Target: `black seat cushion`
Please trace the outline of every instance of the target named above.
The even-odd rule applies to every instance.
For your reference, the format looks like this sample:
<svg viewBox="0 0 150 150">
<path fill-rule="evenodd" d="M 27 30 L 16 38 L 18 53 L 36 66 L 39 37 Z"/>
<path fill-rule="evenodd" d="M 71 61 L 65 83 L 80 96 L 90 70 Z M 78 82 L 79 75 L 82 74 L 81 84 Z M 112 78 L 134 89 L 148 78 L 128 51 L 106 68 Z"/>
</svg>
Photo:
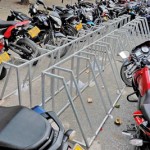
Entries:
<svg viewBox="0 0 150 150">
<path fill-rule="evenodd" d="M 56 10 L 57 9 L 61 11 L 65 11 L 69 9 L 59 6 L 56 6 Z"/>
<path fill-rule="evenodd" d="M 0 28 L 3 28 L 8 27 L 12 25 L 14 25 L 18 22 L 14 21 L 5 21 L 0 19 Z"/>
<path fill-rule="evenodd" d="M 25 20 L 32 20 L 30 17 L 23 13 L 18 11 L 13 11 L 14 13 L 20 17 L 22 21 Z"/>
<path fill-rule="evenodd" d="M 50 133 L 52 129 L 50 125 L 47 120 L 38 114 L 31 110 L 25 107 L 19 106 L 15 106 L 13 107 L 0 107 L 0 149 L 10 149 L 21 150 L 25 149 L 32 150 L 36 150 L 48 140 Z"/>
</svg>

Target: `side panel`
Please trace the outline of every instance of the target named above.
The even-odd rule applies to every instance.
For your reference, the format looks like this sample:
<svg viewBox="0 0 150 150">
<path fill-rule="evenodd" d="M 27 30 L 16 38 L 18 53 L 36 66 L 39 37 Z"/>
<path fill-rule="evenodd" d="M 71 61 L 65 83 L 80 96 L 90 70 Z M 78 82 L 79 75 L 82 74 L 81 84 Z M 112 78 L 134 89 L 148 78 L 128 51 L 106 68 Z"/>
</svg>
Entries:
<svg viewBox="0 0 150 150">
<path fill-rule="evenodd" d="M 138 88 L 140 92 L 141 96 L 145 96 L 144 95 L 150 88 L 150 77 L 149 68 L 147 67 L 145 67 L 141 69 L 140 70 L 135 72 L 134 75 L 134 80 L 135 84 L 139 85 L 138 86 Z"/>
</svg>

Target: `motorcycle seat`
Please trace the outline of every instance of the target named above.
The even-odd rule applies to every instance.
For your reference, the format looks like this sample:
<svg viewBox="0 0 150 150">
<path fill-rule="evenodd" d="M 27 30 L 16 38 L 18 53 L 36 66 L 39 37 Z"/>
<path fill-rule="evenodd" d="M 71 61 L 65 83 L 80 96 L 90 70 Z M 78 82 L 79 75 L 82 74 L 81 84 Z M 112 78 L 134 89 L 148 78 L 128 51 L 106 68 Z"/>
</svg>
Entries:
<svg viewBox="0 0 150 150">
<path fill-rule="evenodd" d="M 60 14 L 60 17 L 63 19 L 67 20 L 76 16 L 73 14 L 67 13 L 65 14 Z"/>
<path fill-rule="evenodd" d="M 12 150 L 10 149 L 17 150 L 36 150 L 40 147 L 45 144 L 45 143 L 50 137 L 49 138 L 51 131 L 52 133 L 52 128 L 48 121 L 46 119 L 35 112 L 25 107 L 21 106 L 14 106 L 12 107 L 0 107 L 0 149 L 4 149 L 3 150 L 7 149 Z"/>
<path fill-rule="evenodd" d="M 25 14 L 21 12 L 17 11 L 13 11 L 14 13 L 22 18 L 22 20 L 30 20 L 32 19 Z"/>
<path fill-rule="evenodd" d="M 11 26 L 16 24 L 18 22 L 14 21 L 5 21 L 0 19 L 0 28 L 3 28 Z"/>
<path fill-rule="evenodd" d="M 68 9 L 60 6 L 56 6 L 56 10 L 57 8 L 58 10 L 63 12 L 64 11 L 68 11 Z"/>
</svg>

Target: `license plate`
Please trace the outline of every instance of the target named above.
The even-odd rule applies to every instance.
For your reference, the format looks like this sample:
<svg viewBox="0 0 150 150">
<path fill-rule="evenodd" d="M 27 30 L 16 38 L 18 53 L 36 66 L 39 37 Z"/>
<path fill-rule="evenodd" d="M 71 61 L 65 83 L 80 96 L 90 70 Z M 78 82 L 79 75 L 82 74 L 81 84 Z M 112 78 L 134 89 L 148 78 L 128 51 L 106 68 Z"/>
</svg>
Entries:
<svg viewBox="0 0 150 150">
<path fill-rule="evenodd" d="M 104 17 L 104 20 L 107 21 L 108 19 L 108 17 Z"/>
<path fill-rule="evenodd" d="M 82 23 L 79 24 L 75 26 L 77 27 L 75 27 L 77 31 L 81 30 L 83 26 L 82 27 Z"/>
<path fill-rule="evenodd" d="M 36 26 L 34 27 L 28 31 L 28 34 L 33 38 L 37 36 L 40 32 L 40 29 Z"/>
<path fill-rule="evenodd" d="M 4 54 L 0 54 L 0 64 L 3 62 L 8 62 L 10 59 L 10 57 L 7 52 L 2 53 Z"/>
<path fill-rule="evenodd" d="M 86 150 L 84 149 L 78 144 L 76 144 L 73 149 L 74 150 Z"/>
</svg>

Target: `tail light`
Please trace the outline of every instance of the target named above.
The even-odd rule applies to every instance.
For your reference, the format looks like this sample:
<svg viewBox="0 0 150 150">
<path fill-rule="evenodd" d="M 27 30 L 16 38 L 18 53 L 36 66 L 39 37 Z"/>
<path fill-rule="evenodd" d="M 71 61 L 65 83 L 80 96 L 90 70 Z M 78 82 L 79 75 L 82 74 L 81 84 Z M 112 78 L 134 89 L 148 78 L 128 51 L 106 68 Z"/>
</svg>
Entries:
<svg viewBox="0 0 150 150">
<path fill-rule="evenodd" d="M 4 40 L 3 36 L 0 36 L 0 52 L 3 50 L 4 46 Z"/>
</svg>

